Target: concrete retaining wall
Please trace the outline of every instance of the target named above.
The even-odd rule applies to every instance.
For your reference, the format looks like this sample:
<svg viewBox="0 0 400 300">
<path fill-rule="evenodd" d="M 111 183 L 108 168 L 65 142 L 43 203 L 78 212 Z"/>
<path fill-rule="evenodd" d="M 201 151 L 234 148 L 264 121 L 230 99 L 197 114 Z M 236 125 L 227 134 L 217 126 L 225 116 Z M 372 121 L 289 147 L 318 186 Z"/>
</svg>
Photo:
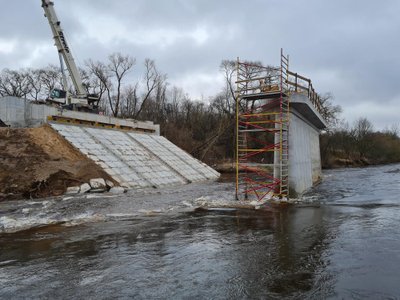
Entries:
<svg viewBox="0 0 400 300">
<path fill-rule="evenodd" d="M 8 96 L 6 97 L 0 98 L 0 119 L 9 126 L 14 127 L 38 127 L 47 122 L 47 116 L 54 116 L 80 120 L 90 122 L 94 122 L 102 124 L 112 124 L 118 126 L 130 127 L 134 129 L 147 131 L 159 135 L 160 133 L 160 126 L 150 121 L 145 122 L 128 119 L 123 119 L 105 116 L 103 115 L 66 110 L 42 104 L 36 104 L 26 99 Z"/>
<path fill-rule="evenodd" d="M 33 104 L 29 101 L 25 99 L 23 99 L 16 97 L 8 96 L 6 97 L 0 98 L 0 118 L 3 122 L 9 126 L 14 127 L 37 127 L 45 123 L 48 115 L 52 115 L 57 113 L 57 109 L 53 107 L 45 105 Z"/>
</svg>

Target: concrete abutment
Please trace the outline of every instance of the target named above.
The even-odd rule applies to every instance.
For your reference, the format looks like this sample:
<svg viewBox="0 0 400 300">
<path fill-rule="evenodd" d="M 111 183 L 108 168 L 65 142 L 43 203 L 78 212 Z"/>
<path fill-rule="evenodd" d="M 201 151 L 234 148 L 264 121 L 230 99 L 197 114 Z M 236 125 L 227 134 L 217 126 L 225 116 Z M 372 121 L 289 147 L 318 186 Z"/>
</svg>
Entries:
<svg viewBox="0 0 400 300">
<path fill-rule="evenodd" d="M 311 187 L 321 179 L 322 173 L 319 138 L 320 131 L 326 128 L 326 123 L 322 117 L 312 104 L 306 95 L 293 93 L 290 98 L 290 115 L 289 138 L 290 151 L 289 152 L 289 183 L 292 191 L 297 194 L 301 194 Z"/>
</svg>

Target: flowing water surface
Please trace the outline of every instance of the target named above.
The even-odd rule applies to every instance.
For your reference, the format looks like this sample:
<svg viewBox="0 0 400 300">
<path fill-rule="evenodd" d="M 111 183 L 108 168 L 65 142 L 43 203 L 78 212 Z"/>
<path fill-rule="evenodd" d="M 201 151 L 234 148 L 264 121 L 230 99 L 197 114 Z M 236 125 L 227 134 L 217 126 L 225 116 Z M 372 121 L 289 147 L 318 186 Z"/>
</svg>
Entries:
<svg viewBox="0 0 400 300">
<path fill-rule="evenodd" d="M 130 299 L 400 299 L 400 165 L 325 171 L 323 182 L 304 196 L 302 204 L 278 208 L 274 207 L 257 210 L 230 210 L 190 211 L 178 210 L 167 213 L 127 217 L 121 216 L 75 226 L 54 225 L 16 232 L 0 234 L 0 298 L 89 299 L 125 298 Z M 230 193 L 231 183 L 209 184 L 210 194 L 224 198 Z"/>
</svg>

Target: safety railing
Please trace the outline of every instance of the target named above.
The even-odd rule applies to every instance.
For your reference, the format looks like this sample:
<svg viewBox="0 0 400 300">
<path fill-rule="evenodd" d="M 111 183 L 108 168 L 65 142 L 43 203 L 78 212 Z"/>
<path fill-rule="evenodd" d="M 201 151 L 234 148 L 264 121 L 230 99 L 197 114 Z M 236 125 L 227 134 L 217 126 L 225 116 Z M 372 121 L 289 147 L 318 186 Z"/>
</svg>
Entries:
<svg viewBox="0 0 400 300">
<path fill-rule="evenodd" d="M 277 90 L 279 92 L 280 82 L 280 68 L 276 68 L 269 66 L 266 67 L 261 65 L 242 62 L 237 64 L 238 80 L 236 81 L 237 87 L 237 93 L 241 96 L 258 93 L 268 92 Z"/>
<path fill-rule="evenodd" d="M 290 91 L 307 95 L 310 100 L 319 113 L 323 112 L 322 111 L 321 99 L 319 95 L 315 90 L 310 79 L 288 70 L 288 74 L 287 83 L 289 87 Z"/>
</svg>

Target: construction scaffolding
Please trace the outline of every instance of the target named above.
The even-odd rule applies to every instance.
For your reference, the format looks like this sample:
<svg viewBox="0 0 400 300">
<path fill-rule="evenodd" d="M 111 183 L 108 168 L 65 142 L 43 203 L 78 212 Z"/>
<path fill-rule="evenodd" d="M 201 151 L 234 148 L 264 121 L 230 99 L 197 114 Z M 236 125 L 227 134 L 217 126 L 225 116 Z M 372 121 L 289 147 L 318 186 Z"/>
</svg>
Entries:
<svg viewBox="0 0 400 300">
<path fill-rule="evenodd" d="M 289 91 L 288 85 L 289 79 L 288 69 L 289 65 L 289 57 L 284 55 L 281 49 L 281 56 L 280 67 L 263 66 L 259 64 L 243 62 L 237 59 L 237 85 L 236 94 L 237 100 L 236 115 L 236 199 L 241 200 L 256 200 L 260 201 L 271 198 L 288 199 L 289 189 Z"/>
</svg>

